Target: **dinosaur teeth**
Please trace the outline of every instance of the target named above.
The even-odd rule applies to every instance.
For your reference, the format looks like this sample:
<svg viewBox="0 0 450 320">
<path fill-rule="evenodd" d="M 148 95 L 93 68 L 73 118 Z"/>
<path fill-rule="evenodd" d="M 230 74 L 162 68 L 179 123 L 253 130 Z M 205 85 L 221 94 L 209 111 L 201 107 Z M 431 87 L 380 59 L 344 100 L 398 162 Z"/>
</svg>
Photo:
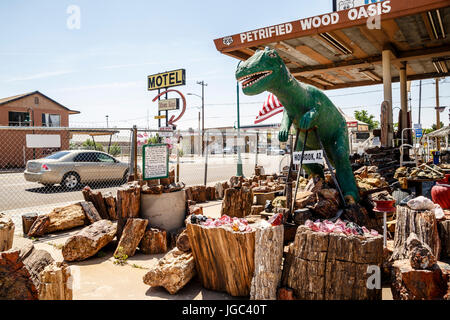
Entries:
<svg viewBox="0 0 450 320">
<path fill-rule="evenodd" d="M 238 79 L 238 81 L 243 81 L 242 83 L 242 87 L 245 88 L 250 86 L 262 79 L 266 77 L 272 73 L 272 71 L 260 71 L 262 72 L 258 72 L 248 75 L 247 75 Z"/>
</svg>

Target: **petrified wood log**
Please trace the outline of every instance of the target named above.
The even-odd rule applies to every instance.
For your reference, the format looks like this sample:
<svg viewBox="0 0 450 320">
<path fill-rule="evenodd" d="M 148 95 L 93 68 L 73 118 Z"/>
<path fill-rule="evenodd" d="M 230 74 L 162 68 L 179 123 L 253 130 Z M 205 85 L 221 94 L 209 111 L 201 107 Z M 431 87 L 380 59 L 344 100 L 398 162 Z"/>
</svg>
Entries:
<svg viewBox="0 0 450 320">
<path fill-rule="evenodd" d="M 167 253 L 165 257 L 159 260 L 158 265 L 149 271 L 143 278 L 143 282 L 148 285 L 153 287 L 156 286 L 162 286 L 171 294 L 175 294 L 191 280 L 196 273 L 194 259 L 191 252 L 187 253 L 174 248 L 174 249 Z"/>
<path fill-rule="evenodd" d="M 187 230 L 191 249 L 195 259 L 196 269 L 200 280 L 203 286 L 208 289 L 227 292 L 233 296 L 248 296 L 250 293 L 251 282 L 254 270 L 254 261 L 255 231 L 243 233 L 227 231 L 223 228 L 207 228 L 187 221 Z"/>
<path fill-rule="evenodd" d="M 435 257 L 432 252 L 431 248 L 427 245 L 420 241 L 415 233 L 411 233 L 407 240 L 407 245 L 410 262 L 412 268 L 417 269 L 431 269 L 432 267 L 437 261 Z"/>
<path fill-rule="evenodd" d="M 72 286 L 70 280 L 71 274 L 69 266 L 63 262 L 54 262 L 44 268 L 40 275 L 39 300 L 72 300 Z"/>
<path fill-rule="evenodd" d="M 167 252 L 167 238 L 166 231 L 161 229 L 155 228 L 150 228 L 146 230 L 139 245 L 140 250 L 145 254 L 158 254 Z"/>
<path fill-rule="evenodd" d="M 18 248 L 14 248 L 7 251 L 0 252 L 0 300 L 37 300 L 39 296 L 38 294 L 40 285 L 40 281 L 39 274 L 45 267 L 53 262 L 51 255 L 46 250 L 35 250 L 33 245 L 30 240 Z"/>
<path fill-rule="evenodd" d="M 215 195 L 216 199 L 222 199 L 224 195 L 224 191 L 223 186 L 221 182 L 217 182 L 215 185 Z"/>
<path fill-rule="evenodd" d="M 22 215 L 22 226 L 23 234 L 26 235 L 27 235 L 30 229 L 34 222 L 38 217 L 37 213 L 27 213 Z"/>
<path fill-rule="evenodd" d="M 86 201 L 82 201 L 78 204 L 80 204 L 90 224 L 92 224 L 97 221 L 102 220 L 102 219 L 92 202 Z"/>
<path fill-rule="evenodd" d="M 251 209 L 253 202 L 253 193 L 251 189 L 244 187 L 240 189 L 229 188 L 225 190 L 225 194 L 223 199 L 221 211 L 221 215 L 227 215 L 231 217 L 244 217 L 251 214 Z"/>
<path fill-rule="evenodd" d="M 106 207 L 102 194 L 100 191 L 92 191 L 92 189 L 88 186 L 86 186 L 82 191 L 85 201 L 88 201 L 93 203 L 98 212 L 102 219 L 109 219 L 108 213 Z"/>
<path fill-rule="evenodd" d="M 44 214 L 37 217 L 37 218 L 31 226 L 28 232 L 28 237 L 39 237 L 45 234 L 47 228 L 50 223 L 50 219 L 48 215 Z"/>
<path fill-rule="evenodd" d="M 141 240 L 145 232 L 149 220 L 144 219 L 134 218 L 129 218 L 126 223 L 119 241 L 117 248 L 114 253 L 114 255 L 118 255 L 120 251 L 130 257 L 134 255 L 137 247 Z M 118 249 L 122 247 L 122 250 Z"/>
<path fill-rule="evenodd" d="M 81 261 L 93 256 L 102 248 L 112 241 L 116 233 L 116 225 L 109 220 L 103 219 L 92 224 L 84 228 L 75 235 L 67 239 L 62 249 L 62 255 L 66 261 Z"/>
<path fill-rule="evenodd" d="M 117 238 L 120 239 L 124 227 L 126 223 L 128 218 L 134 218 L 139 217 L 140 213 L 140 208 L 141 188 L 138 184 L 134 183 L 130 183 L 125 186 L 117 190 L 117 215 L 118 219 L 117 232 Z"/>
<path fill-rule="evenodd" d="M 216 200 L 216 195 L 215 188 L 213 187 L 206 187 L 205 193 L 206 191 L 206 197 L 207 201 L 212 201 Z"/>
<path fill-rule="evenodd" d="M 251 211 L 250 214 L 252 215 L 256 215 L 264 211 L 264 206 L 262 205 L 254 205 L 251 207 Z"/>
<path fill-rule="evenodd" d="M 15 226 L 11 218 L 10 218 L 5 215 L 0 213 L 0 251 L 6 251 L 12 248 L 13 243 Z"/>
<path fill-rule="evenodd" d="M 191 250 L 188 234 L 186 230 L 186 228 L 177 238 L 176 242 L 176 246 L 180 251 L 187 252 Z"/>
<path fill-rule="evenodd" d="M 372 300 L 381 299 L 381 289 L 370 289 L 366 284 L 372 273 L 368 272 L 368 266 L 381 266 L 383 257 L 383 240 L 382 236 L 367 238 L 356 236 L 347 236 L 342 234 L 332 233 L 315 232 L 304 226 L 299 226 L 292 249 L 288 268 L 283 268 L 283 273 L 288 272 L 286 279 L 287 286 L 293 289 L 295 295 L 298 299 L 311 300 Z"/>
<path fill-rule="evenodd" d="M 394 251 L 391 258 L 394 262 L 396 260 L 409 259 L 408 255 L 407 240 L 410 234 L 411 233 L 415 233 L 420 241 L 428 245 L 432 250 L 435 257 L 439 260 L 441 247 L 435 215 L 430 211 L 418 211 L 410 209 L 405 206 L 397 206 L 397 219 L 394 240 Z"/>
<path fill-rule="evenodd" d="M 391 290 L 394 300 L 425 300 L 442 299 L 447 291 L 447 285 L 440 266 L 436 263 L 431 270 L 416 270 L 412 268 L 408 259 L 398 260 L 393 263 L 392 272 Z"/>
<path fill-rule="evenodd" d="M 450 257 L 450 219 L 446 219 L 448 220 L 440 221 L 438 223 L 438 230 L 442 248 L 441 251 L 441 258 L 445 258 Z"/>
<path fill-rule="evenodd" d="M 108 192 L 104 194 L 104 200 L 108 215 L 110 220 L 118 220 L 118 217 L 116 207 L 116 199 L 112 194 L 111 192 Z"/>
<path fill-rule="evenodd" d="M 45 228 L 45 233 L 50 233 L 58 231 L 67 230 L 77 227 L 85 225 L 87 219 L 83 209 L 79 203 L 63 207 L 56 208 L 51 212 L 48 215 L 50 222 L 46 229 Z"/>
<path fill-rule="evenodd" d="M 284 229 L 283 225 L 279 225 L 279 226 L 263 228 L 257 228 L 255 235 L 255 268 L 251 285 L 250 298 L 252 300 L 275 300 L 277 297 L 277 291 L 281 278 L 281 267 L 283 255 L 283 249 Z"/>
</svg>

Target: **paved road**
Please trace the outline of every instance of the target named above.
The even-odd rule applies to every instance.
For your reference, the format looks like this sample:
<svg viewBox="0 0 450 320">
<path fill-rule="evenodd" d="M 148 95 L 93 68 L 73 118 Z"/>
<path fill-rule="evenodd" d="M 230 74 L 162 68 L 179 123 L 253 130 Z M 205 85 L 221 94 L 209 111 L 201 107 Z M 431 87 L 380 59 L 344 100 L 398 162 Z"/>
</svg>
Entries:
<svg viewBox="0 0 450 320">
<path fill-rule="evenodd" d="M 24 178 L 23 173 L 0 173 L 0 212 L 13 210 L 12 213 L 21 213 L 33 211 L 34 207 L 56 204 L 65 204 L 63 203 L 84 200 L 81 192 L 82 186 L 76 190 L 68 191 L 61 187 L 57 186 L 50 188 L 46 188 L 37 183 L 27 182 Z M 236 174 L 236 156 L 227 156 L 226 158 L 218 157 L 212 157 L 208 159 L 208 178 L 207 183 L 210 184 L 220 181 L 228 180 L 232 176 Z M 205 167 L 204 163 L 204 159 L 195 159 L 183 158 L 180 164 L 180 180 L 187 185 L 203 184 Z M 245 177 L 253 174 L 254 166 L 254 156 L 243 155 L 243 169 Z M 115 195 L 116 190 L 120 187 L 119 183 L 98 184 L 90 185 L 93 189 L 103 192 L 111 191 Z M 281 157 L 275 156 L 273 157 L 260 157 L 258 163 L 262 164 L 266 167 L 277 167 Z M 274 172 L 270 168 L 268 172 Z M 175 163 L 169 165 L 173 167 Z"/>
</svg>

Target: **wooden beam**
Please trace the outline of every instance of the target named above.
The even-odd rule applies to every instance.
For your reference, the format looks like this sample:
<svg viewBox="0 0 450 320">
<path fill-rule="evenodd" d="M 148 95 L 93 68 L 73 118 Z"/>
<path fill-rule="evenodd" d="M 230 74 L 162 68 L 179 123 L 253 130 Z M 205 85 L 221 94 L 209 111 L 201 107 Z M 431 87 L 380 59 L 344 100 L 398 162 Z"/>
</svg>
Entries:
<svg viewBox="0 0 450 320">
<path fill-rule="evenodd" d="M 430 22 L 428 18 L 428 16 L 426 12 L 425 12 L 421 14 L 422 19 L 425 25 L 425 27 L 429 36 L 429 40 L 433 40 L 435 39 Z"/>
<path fill-rule="evenodd" d="M 325 85 L 319 83 L 311 79 L 300 76 L 296 76 L 295 78 L 299 81 L 303 83 L 309 84 L 319 88 L 323 90 L 325 90 Z"/>
<path fill-rule="evenodd" d="M 386 20 L 381 22 L 381 26 L 383 31 L 399 50 L 404 51 L 409 50 L 410 48 L 409 44 L 407 42 L 405 37 L 402 32 L 397 23 L 394 19 L 390 19 L 392 20 Z"/>
<path fill-rule="evenodd" d="M 352 60 L 335 62 L 331 64 L 314 66 L 307 66 L 303 68 L 296 68 L 289 71 L 295 76 L 317 71 L 330 70 L 343 70 L 351 68 L 364 68 L 374 64 L 381 64 L 382 60 L 381 54 L 380 55 L 372 56 L 362 59 L 356 59 Z M 442 46 L 402 52 L 397 53 L 397 57 L 392 60 L 396 62 L 407 61 L 420 60 L 424 59 L 441 57 L 450 55 L 450 43 Z"/>
<path fill-rule="evenodd" d="M 320 64 L 327 64 L 332 63 L 334 62 L 325 57 L 324 56 L 313 49 L 305 45 L 301 45 L 294 48 L 303 54 L 306 55 Z"/>
<path fill-rule="evenodd" d="M 332 90 L 339 89 L 356 87 L 372 85 L 381 84 L 384 82 L 382 81 L 377 81 L 365 80 L 363 81 L 354 82 L 343 84 L 339 84 L 332 86 L 324 86 L 326 87 L 322 89 L 324 90 Z M 418 74 L 410 76 L 407 76 L 407 81 L 419 80 L 432 79 L 437 78 L 446 77 L 450 76 L 450 72 L 446 73 L 438 73 L 434 72 L 436 73 Z M 396 76 L 398 77 L 392 77 L 392 82 L 398 82 L 400 81 L 400 77 Z"/>
<path fill-rule="evenodd" d="M 346 34 L 340 30 L 337 30 L 333 32 L 330 32 L 330 34 L 342 42 L 348 47 L 352 49 L 353 53 L 351 54 L 356 58 L 364 58 L 369 56 L 365 51 L 361 49 L 358 45 L 349 38 L 348 38 Z"/>
<path fill-rule="evenodd" d="M 296 60 L 300 63 L 303 64 L 309 64 L 309 65 L 313 64 L 318 64 L 316 61 L 304 54 L 299 51 L 295 48 L 289 44 L 285 42 L 281 42 L 277 44 L 276 43 L 275 48 L 280 50 L 284 53 L 292 58 L 291 61 L 295 59 Z"/>
</svg>

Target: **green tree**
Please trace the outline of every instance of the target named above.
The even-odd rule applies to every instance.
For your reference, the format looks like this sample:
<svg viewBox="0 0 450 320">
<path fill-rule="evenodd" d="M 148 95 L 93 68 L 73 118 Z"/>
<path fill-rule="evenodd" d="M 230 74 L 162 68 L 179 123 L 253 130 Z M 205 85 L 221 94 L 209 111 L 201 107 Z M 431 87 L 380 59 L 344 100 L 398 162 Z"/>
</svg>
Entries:
<svg viewBox="0 0 450 320">
<path fill-rule="evenodd" d="M 113 156 L 116 156 L 120 154 L 121 153 L 121 149 L 119 145 L 116 143 L 114 143 L 114 144 L 110 146 L 109 150 L 109 154 Z"/>
<path fill-rule="evenodd" d="M 429 128 L 423 129 L 423 134 L 427 134 L 432 132 L 436 130 L 437 130 L 437 128 L 436 124 L 433 124 L 431 128 Z M 441 120 L 440 124 L 440 128 L 443 128 L 444 126 L 444 124 Z"/>
<path fill-rule="evenodd" d="M 379 127 L 379 122 L 374 120 L 375 116 L 373 115 L 369 115 L 367 111 L 366 110 L 362 110 L 360 111 L 356 111 L 355 110 L 354 115 L 356 119 L 365 123 L 368 124 L 369 130 L 371 130 L 375 129 Z"/>
<path fill-rule="evenodd" d="M 88 139 L 82 143 L 82 146 L 84 149 L 91 150 L 103 151 L 103 145 L 97 142 L 94 143 L 94 141 L 90 139 Z"/>
</svg>

